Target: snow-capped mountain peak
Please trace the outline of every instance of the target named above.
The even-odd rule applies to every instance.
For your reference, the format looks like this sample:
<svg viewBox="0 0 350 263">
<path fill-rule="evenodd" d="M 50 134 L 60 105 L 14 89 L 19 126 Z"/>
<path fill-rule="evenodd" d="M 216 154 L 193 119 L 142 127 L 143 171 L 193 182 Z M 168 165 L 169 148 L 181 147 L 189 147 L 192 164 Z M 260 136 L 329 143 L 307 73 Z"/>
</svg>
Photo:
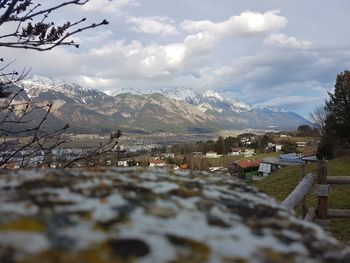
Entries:
<svg viewBox="0 0 350 263">
<path fill-rule="evenodd" d="M 44 93 L 48 93 L 52 94 L 46 99 L 57 99 L 58 94 L 60 94 L 70 98 L 74 100 L 85 104 L 88 103 L 93 103 L 94 101 L 97 103 L 109 96 L 97 89 L 87 88 L 83 87 L 78 84 L 74 83 L 68 83 L 61 79 L 50 78 L 38 76 L 33 76 L 23 80 L 19 84 L 26 92 L 28 97 L 32 98 L 36 98 L 40 96 Z M 55 93 L 56 97 L 52 97 Z"/>
<path fill-rule="evenodd" d="M 223 129 L 258 128 L 263 128 L 274 126 L 283 128 L 288 127 L 295 127 L 308 121 L 297 114 L 267 107 L 254 107 L 248 104 L 230 98 L 214 91 L 207 91 L 202 93 L 193 89 L 182 87 L 156 88 L 150 89 L 119 89 L 116 96 L 110 96 L 103 92 L 95 89 L 87 89 L 75 84 L 71 84 L 61 80 L 34 76 L 18 84 L 25 90 L 25 95 L 31 97 L 33 102 L 41 104 L 49 102 L 53 102 L 54 107 L 51 113 L 58 119 L 65 123 L 69 123 L 79 131 L 97 130 L 102 131 L 113 130 L 119 125 L 130 128 L 152 130 L 158 129 L 171 131 L 194 132 L 205 132 Z"/>
<path fill-rule="evenodd" d="M 27 92 L 32 93 L 36 91 L 42 92 L 45 91 L 52 90 L 64 93 L 74 94 L 84 92 L 98 91 L 96 90 L 91 88 L 87 88 L 83 87 L 78 84 L 74 83 L 68 83 L 61 79 L 43 77 L 34 75 L 32 77 L 22 80 L 21 83 L 24 87 Z"/>
<path fill-rule="evenodd" d="M 214 98 L 220 101 L 224 101 L 225 100 L 220 94 L 216 92 L 211 90 L 208 90 L 204 92 L 203 95 L 205 97 L 210 98 Z"/>
</svg>

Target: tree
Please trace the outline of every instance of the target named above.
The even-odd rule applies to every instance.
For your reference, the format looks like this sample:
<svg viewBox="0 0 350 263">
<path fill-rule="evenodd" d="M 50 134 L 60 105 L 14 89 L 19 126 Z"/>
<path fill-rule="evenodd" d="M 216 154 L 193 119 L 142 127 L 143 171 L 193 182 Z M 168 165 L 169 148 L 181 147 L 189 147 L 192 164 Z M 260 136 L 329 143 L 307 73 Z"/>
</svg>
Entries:
<svg viewBox="0 0 350 263">
<path fill-rule="evenodd" d="M 333 144 L 326 136 L 322 138 L 318 146 L 316 154 L 317 159 L 322 160 L 329 160 L 334 158 L 333 153 Z"/>
<path fill-rule="evenodd" d="M 282 152 L 285 153 L 295 153 L 297 150 L 297 144 L 294 142 L 290 140 L 287 140 L 282 143 Z"/>
<path fill-rule="evenodd" d="M 337 75 L 334 93 L 328 92 L 330 99 L 326 103 L 325 109 L 326 113 L 326 118 L 325 125 L 326 135 L 328 138 L 332 138 L 338 142 L 338 144 L 342 144 L 348 147 L 350 144 L 350 86 L 350 71 L 345 71 Z"/>
<path fill-rule="evenodd" d="M 316 106 L 313 111 L 309 114 L 309 118 L 313 123 L 318 130 L 321 136 L 323 136 L 325 135 L 325 131 L 326 113 L 325 106 L 319 106 Z"/>
<path fill-rule="evenodd" d="M 1 149 L 2 152 L 7 151 L 0 159 L 0 167 L 16 156 L 22 159 L 22 165 L 25 164 L 25 159 L 39 152 L 49 154 L 51 150 L 59 145 L 64 141 L 62 136 L 68 128 L 68 125 L 63 125 L 61 128 L 53 130 L 48 123 L 51 115 L 52 104 L 42 105 L 37 105 L 23 94 L 23 90 L 17 83 L 27 76 L 29 69 L 24 69 L 20 71 L 12 69 L 14 61 L 6 61 L 0 56 L 0 139 L 2 140 Z M 57 1 L 53 5 L 50 1 L 20 0 L 0 0 L 0 26 L 1 32 L 7 32 L 0 35 L 0 48 L 6 48 L 27 49 L 39 51 L 48 51 L 60 46 L 73 46 L 78 48 L 79 44 L 70 39 L 71 36 L 86 30 L 109 24 L 106 20 L 96 23 L 86 24 L 86 18 L 82 18 L 76 21 L 66 21 L 58 24 L 54 21 L 50 20 L 50 15 L 57 11 L 70 6 L 81 6 L 87 4 L 90 0 L 67 0 Z M 8 137 L 18 137 L 23 135 L 30 136 L 29 140 L 17 144 L 8 142 Z M 110 146 L 116 144 L 118 136 L 112 136 L 108 144 L 97 150 L 95 153 L 105 152 Z"/>
<path fill-rule="evenodd" d="M 318 134 L 318 130 L 316 129 L 314 129 L 308 125 L 300 125 L 297 130 L 297 136 L 303 136 L 301 137 L 305 136 L 303 137 L 310 136 L 317 136 Z"/>
</svg>

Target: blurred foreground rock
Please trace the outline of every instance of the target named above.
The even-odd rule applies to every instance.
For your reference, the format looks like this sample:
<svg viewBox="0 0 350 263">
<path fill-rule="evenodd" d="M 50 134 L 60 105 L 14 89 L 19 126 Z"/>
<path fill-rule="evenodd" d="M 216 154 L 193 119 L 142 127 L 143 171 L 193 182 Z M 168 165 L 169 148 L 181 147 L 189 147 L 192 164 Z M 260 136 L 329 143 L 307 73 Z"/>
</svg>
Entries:
<svg viewBox="0 0 350 263">
<path fill-rule="evenodd" d="M 26 170 L 14 172 L 1 171 L 0 177 L 0 262 L 95 262 L 281 262 L 350 262 L 350 252 L 316 225 L 298 220 L 292 213 L 267 196 L 228 176 L 214 176 L 210 174 L 189 172 L 169 172 L 165 170 L 119 169 L 73 170 Z"/>
</svg>

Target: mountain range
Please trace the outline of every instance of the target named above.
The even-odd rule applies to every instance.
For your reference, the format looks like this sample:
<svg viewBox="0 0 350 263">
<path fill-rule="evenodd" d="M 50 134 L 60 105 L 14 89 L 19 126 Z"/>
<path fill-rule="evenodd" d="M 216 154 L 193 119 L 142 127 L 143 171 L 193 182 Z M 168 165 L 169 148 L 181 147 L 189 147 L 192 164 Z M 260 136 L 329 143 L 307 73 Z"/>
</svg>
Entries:
<svg viewBox="0 0 350 263">
<path fill-rule="evenodd" d="M 21 81 L 17 86 L 24 89 L 21 98 L 30 98 L 35 104 L 53 103 L 50 117 L 52 121 L 50 125 L 59 126 L 67 123 L 71 126 L 70 131 L 76 133 L 106 133 L 118 129 L 143 132 L 168 131 L 179 133 L 194 133 L 215 132 L 221 130 L 243 129 L 247 128 L 258 129 L 273 129 L 278 130 L 295 129 L 302 124 L 311 124 L 306 119 L 295 113 L 271 107 L 257 107 L 235 100 L 224 97 L 218 93 L 210 90 L 200 93 L 191 89 L 178 87 L 147 90 L 117 89 L 113 91 L 104 92 L 91 88 L 87 88 L 60 80 L 40 77 L 34 77 Z"/>
</svg>

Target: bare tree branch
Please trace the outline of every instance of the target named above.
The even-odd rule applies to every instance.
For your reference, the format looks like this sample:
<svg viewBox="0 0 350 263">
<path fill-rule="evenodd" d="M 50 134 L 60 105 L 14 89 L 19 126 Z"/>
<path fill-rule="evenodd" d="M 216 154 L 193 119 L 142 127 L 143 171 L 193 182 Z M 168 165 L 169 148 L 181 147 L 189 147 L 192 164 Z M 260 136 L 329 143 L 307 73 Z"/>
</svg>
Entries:
<svg viewBox="0 0 350 263">
<path fill-rule="evenodd" d="M 27 97 L 20 83 L 28 74 L 30 70 L 24 69 L 20 71 L 10 68 L 14 66 L 14 60 L 7 62 L 0 56 L 0 137 L 4 141 L 0 145 L 2 151 L 7 153 L 0 158 L 0 167 L 9 162 L 14 158 L 21 157 L 21 166 L 27 165 L 25 161 L 42 152 L 46 155 L 51 154 L 53 149 L 64 143 L 63 135 L 70 126 L 67 125 L 57 130 L 47 132 L 45 126 L 51 115 L 52 103 L 43 105 L 39 105 Z M 39 51 L 46 51 L 51 50 L 59 46 L 73 46 L 78 48 L 80 44 L 68 39 L 74 35 L 84 31 L 108 24 L 107 19 L 97 23 L 86 24 L 86 17 L 73 22 L 69 21 L 64 22 L 58 26 L 54 21 L 50 21 L 50 15 L 57 11 L 70 6 L 82 6 L 89 2 L 89 0 L 62 0 L 57 4 L 53 4 L 49 1 L 45 1 L 47 7 L 43 7 L 40 0 L 0 0 L 0 28 L 3 29 L 7 24 L 12 26 L 8 28 L 14 28 L 13 32 L 7 32 L 0 36 L 0 47 L 22 49 L 29 49 Z M 117 139 L 121 136 L 120 130 L 116 133 L 112 134 L 110 140 L 106 143 L 101 145 L 89 154 L 78 159 L 84 158 L 87 159 L 115 150 L 118 143 Z M 29 135 L 30 139 L 24 143 L 22 139 L 20 146 L 7 146 L 6 139 L 10 136 L 20 137 L 20 136 Z M 69 166 L 79 160 L 72 160 L 65 166 Z"/>
</svg>

